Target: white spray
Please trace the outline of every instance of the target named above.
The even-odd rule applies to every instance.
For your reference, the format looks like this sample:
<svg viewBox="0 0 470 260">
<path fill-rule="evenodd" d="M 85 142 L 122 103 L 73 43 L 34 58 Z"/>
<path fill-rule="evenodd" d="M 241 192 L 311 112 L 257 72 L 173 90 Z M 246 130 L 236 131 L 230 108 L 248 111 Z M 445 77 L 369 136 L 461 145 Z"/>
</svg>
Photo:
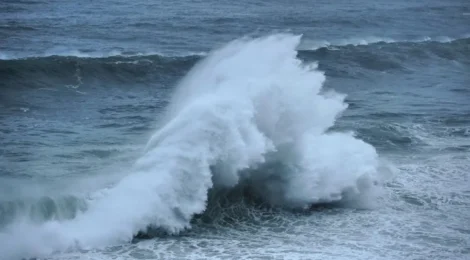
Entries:
<svg viewBox="0 0 470 260">
<path fill-rule="evenodd" d="M 37 256 L 78 247 L 82 248 L 99 247 L 128 242 L 140 231 L 152 226 L 161 228 L 171 233 L 176 233 L 190 227 L 190 221 L 194 214 L 202 213 L 205 209 L 208 191 L 213 185 L 228 187 L 237 185 L 241 180 L 252 179 L 260 187 L 254 188 L 272 204 L 290 207 L 301 207 L 315 203 L 341 200 L 345 191 L 360 194 L 364 180 L 371 180 L 377 174 L 378 158 L 374 148 L 346 133 L 326 133 L 346 107 L 343 95 L 332 93 L 320 93 L 325 76 L 312 64 L 306 65 L 296 58 L 296 48 L 300 41 L 300 36 L 282 34 L 262 38 L 237 40 L 212 53 L 192 70 L 181 82 L 161 126 L 148 143 L 145 154 L 136 164 L 132 172 L 107 192 L 105 196 L 91 203 L 88 210 L 74 219 L 61 222 L 50 222 L 37 226 L 17 223 L 0 236 L 0 249 L 13 257 Z M 262 166 L 274 160 L 281 161 L 289 170 L 277 171 L 262 171 Z M 217 171 L 212 172 L 209 167 L 216 167 Z"/>
</svg>

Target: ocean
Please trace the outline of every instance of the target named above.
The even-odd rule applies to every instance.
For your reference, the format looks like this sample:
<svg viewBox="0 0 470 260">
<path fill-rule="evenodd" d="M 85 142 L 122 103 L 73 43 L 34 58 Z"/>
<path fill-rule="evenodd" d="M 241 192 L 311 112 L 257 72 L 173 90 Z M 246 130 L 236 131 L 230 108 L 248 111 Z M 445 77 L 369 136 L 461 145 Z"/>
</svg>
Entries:
<svg viewBox="0 0 470 260">
<path fill-rule="evenodd" d="M 25 0 L 1 0 L 0 13 L 0 260 L 33 259 L 103 260 L 176 259 L 470 259 L 470 4 L 469 0 L 358 1 L 284 1 L 222 1 Z"/>
</svg>

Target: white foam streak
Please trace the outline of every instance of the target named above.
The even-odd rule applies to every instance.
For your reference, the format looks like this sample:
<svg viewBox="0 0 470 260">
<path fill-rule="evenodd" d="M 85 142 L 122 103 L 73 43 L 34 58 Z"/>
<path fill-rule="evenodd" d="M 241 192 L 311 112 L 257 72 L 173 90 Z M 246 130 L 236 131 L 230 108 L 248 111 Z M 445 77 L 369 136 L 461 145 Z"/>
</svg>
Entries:
<svg viewBox="0 0 470 260">
<path fill-rule="evenodd" d="M 128 176 L 124 178 L 103 197 L 90 202 L 89 210 L 72 220 L 61 222 L 50 222 L 40 226 L 22 223 L 10 227 L 9 232 L 0 236 L 1 250 L 14 256 L 37 256 L 78 247 L 83 248 L 107 246 L 130 241 L 134 235 L 150 226 L 161 228 L 171 233 L 177 233 L 190 227 L 190 221 L 194 214 L 205 211 L 208 191 L 213 186 L 233 187 L 243 180 L 251 180 L 255 190 L 273 204 L 289 207 L 302 207 L 318 202 L 342 200 L 345 194 L 363 194 L 378 175 L 378 157 L 373 147 L 346 133 L 326 133 L 346 107 L 344 96 L 332 92 L 320 94 L 325 77 L 316 69 L 316 64 L 304 65 L 296 57 L 296 49 L 300 42 L 300 36 L 282 34 L 256 39 L 246 39 L 235 41 L 212 53 L 192 70 L 181 83 L 159 129 L 148 142 L 145 155 L 140 158 Z M 285 169 L 275 168 L 265 172 L 263 167 L 274 162 L 285 165 Z"/>
<path fill-rule="evenodd" d="M 91 58 L 99 58 L 122 57 L 134 57 L 151 56 L 156 55 L 166 57 L 174 57 L 197 56 L 204 56 L 208 54 L 204 52 L 173 53 L 166 53 L 154 51 L 137 52 L 127 51 L 114 50 L 106 51 L 89 51 L 87 52 L 73 49 L 57 48 L 55 49 L 51 49 L 41 53 L 20 54 L 16 53 L 0 53 L 0 60 L 14 60 L 32 58 L 44 58 L 56 56 L 63 57 Z"/>
<path fill-rule="evenodd" d="M 463 37 L 454 39 L 447 36 L 441 36 L 431 37 L 427 36 L 413 39 L 394 39 L 386 37 L 377 37 L 373 36 L 360 38 L 334 39 L 335 40 L 306 40 L 301 44 L 299 49 L 304 50 L 316 50 L 322 48 L 327 48 L 334 49 L 338 47 L 347 46 L 354 46 L 369 45 L 379 43 L 402 43 L 411 42 L 413 43 L 430 42 L 449 43 L 455 40 L 468 38 L 468 35 L 464 35 Z"/>
<path fill-rule="evenodd" d="M 328 41 L 326 40 L 319 40 L 321 41 L 313 40 L 308 40 L 303 43 L 302 49 L 307 49 L 314 50 L 326 47 L 330 47 L 337 46 L 335 47 L 353 45 L 351 46 L 367 45 L 382 42 L 387 43 L 391 43 L 396 42 L 396 41 L 390 38 L 372 37 L 366 37 L 364 38 L 353 38 L 333 40 Z"/>
</svg>

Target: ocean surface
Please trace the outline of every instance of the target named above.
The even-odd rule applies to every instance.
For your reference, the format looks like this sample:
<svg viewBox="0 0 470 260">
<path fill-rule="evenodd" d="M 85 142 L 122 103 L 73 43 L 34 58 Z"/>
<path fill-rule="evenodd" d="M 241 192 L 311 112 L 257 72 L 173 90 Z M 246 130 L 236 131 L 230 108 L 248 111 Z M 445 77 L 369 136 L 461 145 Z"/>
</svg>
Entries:
<svg viewBox="0 0 470 260">
<path fill-rule="evenodd" d="M 139 260 L 150 259 L 470 259 L 470 4 L 469 0 L 319 1 L 232 1 L 16 0 L 1 0 L 0 9 L 0 260 L 33 259 Z"/>
</svg>

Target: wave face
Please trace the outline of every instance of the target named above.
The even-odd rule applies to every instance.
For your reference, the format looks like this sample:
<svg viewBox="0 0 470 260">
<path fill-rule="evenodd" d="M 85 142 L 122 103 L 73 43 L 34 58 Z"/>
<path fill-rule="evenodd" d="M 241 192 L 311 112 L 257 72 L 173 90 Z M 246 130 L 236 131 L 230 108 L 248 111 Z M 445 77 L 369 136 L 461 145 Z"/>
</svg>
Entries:
<svg viewBox="0 0 470 260">
<path fill-rule="evenodd" d="M 131 241 L 135 235 L 149 227 L 155 227 L 171 234 L 176 234 L 189 228 L 193 217 L 204 212 L 207 206 L 208 192 L 215 189 L 232 189 L 242 186 L 249 187 L 253 193 L 271 205 L 290 209 L 305 208 L 317 203 L 344 201 L 359 198 L 373 189 L 375 181 L 379 179 L 379 159 L 374 147 L 354 137 L 351 133 L 333 132 L 329 130 L 347 106 L 344 102 L 345 95 L 321 91 L 325 79 L 324 74 L 316 70 L 316 64 L 303 64 L 297 57 L 297 49 L 301 37 L 287 34 L 280 34 L 261 38 L 237 40 L 211 53 L 193 68 L 180 83 L 164 118 L 159 123 L 159 129 L 149 140 L 144 154 L 136 163 L 130 173 L 98 199 L 89 201 L 85 212 L 78 212 L 74 219 L 58 221 L 48 221 L 39 225 L 25 221 L 11 224 L 0 236 L 0 250 L 10 257 L 36 257 L 70 249 L 103 247 Z"/>
</svg>

